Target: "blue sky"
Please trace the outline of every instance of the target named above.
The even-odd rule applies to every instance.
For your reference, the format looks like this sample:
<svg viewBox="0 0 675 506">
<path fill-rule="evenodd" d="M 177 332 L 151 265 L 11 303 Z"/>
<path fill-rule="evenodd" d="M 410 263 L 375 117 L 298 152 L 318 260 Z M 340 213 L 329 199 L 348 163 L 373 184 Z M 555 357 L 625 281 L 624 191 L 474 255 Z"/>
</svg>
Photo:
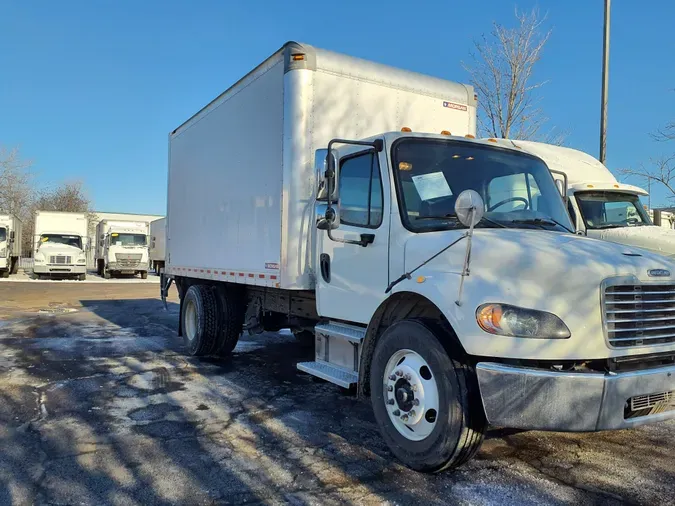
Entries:
<svg viewBox="0 0 675 506">
<path fill-rule="evenodd" d="M 551 80 L 542 90 L 542 105 L 551 120 L 550 125 L 571 131 L 566 144 L 598 156 L 603 1 L 585 0 L 514 2 L 496 0 L 479 2 L 437 1 L 342 2 L 256 1 L 113 1 L 67 0 L 61 2 L 0 0 L 0 145 L 20 145 L 23 156 L 32 160 L 41 185 L 76 179 L 83 180 L 98 210 L 164 214 L 166 206 L 166 166 L 168 133 L 290 39 L 463 83 L 468 79 L 459 61 L 467 59 L 473 39 L 490 30 L 492 20 L 512 24 L 515 5 L 527 10 L 537 4 L 554 30 L 535 77 Z M 669 0 L 647 2 L 613 1 L 607 163 L 611 169 L 644 163 L 667 147 L 651 140 L 648 133 L 675 116 L 675 69 L 672 37 L 675 3 Z M 664 191 L 653 188 L 653 205 L 666 203 Z"/>
</svg>

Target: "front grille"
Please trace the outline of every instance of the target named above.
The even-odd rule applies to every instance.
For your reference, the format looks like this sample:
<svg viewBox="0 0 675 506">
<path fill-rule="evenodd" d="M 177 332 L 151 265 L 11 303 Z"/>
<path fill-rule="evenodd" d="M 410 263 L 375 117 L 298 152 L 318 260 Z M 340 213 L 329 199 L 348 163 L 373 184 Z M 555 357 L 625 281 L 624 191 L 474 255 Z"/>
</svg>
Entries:
<svg viewBox="0 0 675 506">
<path fill-rule="evenodd" d="M 116 258 L 117 266 L 125 268 L 135 268 L 139 267 L 141 262 L 142 254 L 123 254 L 117 253 Z"/>
<path fill-rule="evenodd" d="M 675 391 L 662 392 L 635 396 L 629 399 L 624 409 L 624 419 L 633 418 L 666 412 L 670 411 L 675 409 Z"/>
<path fill-rule="evenodd" d="M 71 264 L 72 262 L 72 257 L 70 256 L 57 255 L 55 256 L 50 256 L 50 264 L 64 264 L 62 265 Z"/>
<path fill-rule="evenodd" d="M 604 301 L 607 330 L 607 335 L 610 345 L 617 347 L 627 347 L 662 344 L 675 342 L 675 285 L 615 285 L 606 288 Z"/>
</svg>

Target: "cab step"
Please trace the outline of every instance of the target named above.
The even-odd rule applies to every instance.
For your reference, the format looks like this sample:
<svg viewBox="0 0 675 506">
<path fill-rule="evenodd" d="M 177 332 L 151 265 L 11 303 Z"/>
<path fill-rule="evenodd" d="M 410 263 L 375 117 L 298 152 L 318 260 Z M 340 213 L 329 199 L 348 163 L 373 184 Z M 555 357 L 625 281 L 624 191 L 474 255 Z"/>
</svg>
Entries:
<svg viewBox="0 0 675 506">
<path fill-rule="evenodd" d="M 335 384 L 344 388 L 349 388 L 357 384 L 358 380 L 358 373 L 352 371 L 348 371 L 344 369 L 330 364 L 323 361 L 316 361 L 312 362 L 303 362 L 297 364 L 297 368 L 302 371 Z"/>
<path fill-rule="evenodd" d="M 315 362 L 304 362 L 297 365 L 298 369 L 348 389 L 358 382 L 361 345 L 365 337 L 366 329 L 362 327 L 336 322 L 320 323 L 315 326 Z"/>
</svg>

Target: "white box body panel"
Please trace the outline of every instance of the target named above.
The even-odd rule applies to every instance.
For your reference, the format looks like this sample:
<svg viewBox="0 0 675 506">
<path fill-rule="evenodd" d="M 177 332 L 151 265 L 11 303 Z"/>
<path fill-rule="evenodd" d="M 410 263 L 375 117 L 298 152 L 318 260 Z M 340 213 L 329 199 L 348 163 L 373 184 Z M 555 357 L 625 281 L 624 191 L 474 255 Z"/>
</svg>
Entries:
<svg viewBox="0 0 675 506">
<path fill-rule="evenodd" d="M 166 217 L 150 222 L 149 254 L 150 261 L 165 261 L 166 245 Z"/>
<path fill-rule="evenodd" d="M 47 234 L 51 233 L 58 234 L 62 234 L 77 235 L 81 237 L 83 242 L 83 248 L 86 248 L 87 235 L 88 223 L 86 213 L 57 212 L 51 211 L 37 211 L 35 221 L 33 244 L 33 250 L 35 251 L 38 244 L 39 238 L 42 234 Z"/>
<path fill-rule="evenodd" d="M 170 139 L 167 221 L 167 273 L 272 286 L 288 289 L 312 289 L 314 285 L 314 264 L 313 241 L 315 230 L 313 203 L 317 180 L 314 170 L 314 151 L 325 147 L 332 138 L 362 139 L 406 126 L 414 130 L 438 133 L 446 129 L 455 135 L 476 134 L 475 98 L 471 87 L 297 44 L 288 44 L 172 133 Z M 306 54 L 306 60 L 297 65 L 289 57 L 298 51 Z"/>
</svg>

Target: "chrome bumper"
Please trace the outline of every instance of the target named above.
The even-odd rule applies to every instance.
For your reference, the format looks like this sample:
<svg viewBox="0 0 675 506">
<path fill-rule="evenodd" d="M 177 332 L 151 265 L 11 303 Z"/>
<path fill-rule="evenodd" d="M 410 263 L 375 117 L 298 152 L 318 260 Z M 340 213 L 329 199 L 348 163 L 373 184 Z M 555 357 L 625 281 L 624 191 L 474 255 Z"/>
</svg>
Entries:
<svg viewBox="0 0 675 506">
<path fill-rule="evenodd" d="M 36 274 L 52 274 L 59 275 L 82 274 L 86 274 L 87 270 L 86 264 L 71 265 L 53 264 L 34 264 L 32 271 Z"/>
<path fill-rule="evenodd" d="M 113 271 L 123 273 L 134 273 L 144 271 L 148 271 L 149 267 L 147 262 L 122 263 L 118 262 L 110 262 L 107 267 L 109 271 Z"/>
<path fill-rule="evenodd" d="M 636 426 L 675 418 L 675 406 L 667 411 L 631 418 L 624 418 L 624 408 L 632 397 L 675 391 L 675 366 L 630 372 L 608 374 L 600 373 L 568 373 L 491 363 L 477 363 L 476 370 L 484 407 L 488 421 L 495 426 L 526 429 L 581 432 L 631 428 Z"/>
</svg>

